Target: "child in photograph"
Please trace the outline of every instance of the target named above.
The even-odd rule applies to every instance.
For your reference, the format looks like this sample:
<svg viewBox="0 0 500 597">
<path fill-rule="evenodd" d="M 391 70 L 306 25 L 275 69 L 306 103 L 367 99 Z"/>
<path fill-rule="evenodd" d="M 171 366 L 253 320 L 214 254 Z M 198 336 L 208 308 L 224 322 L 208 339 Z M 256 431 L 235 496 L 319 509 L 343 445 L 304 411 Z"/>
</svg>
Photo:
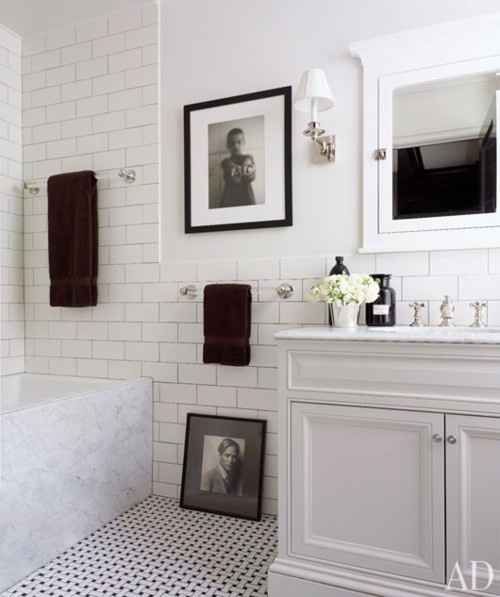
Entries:
<svg viewBox="0 0 500 597">
<path fill-rule="evenodd" d="M 231 155 L 222 161 L 221 166 L 225 183 L 221 201 L 220 208 L 252 205 L 256 204 L 252 183 L 255 179 L 256 175 L 255 163 L 252 155 L 243 153 L 243 149 L 245 145 L 245 136 L 243 130 L 239 128 L 232 128 L 227 135 L 226 147 Z"/>
</svg>

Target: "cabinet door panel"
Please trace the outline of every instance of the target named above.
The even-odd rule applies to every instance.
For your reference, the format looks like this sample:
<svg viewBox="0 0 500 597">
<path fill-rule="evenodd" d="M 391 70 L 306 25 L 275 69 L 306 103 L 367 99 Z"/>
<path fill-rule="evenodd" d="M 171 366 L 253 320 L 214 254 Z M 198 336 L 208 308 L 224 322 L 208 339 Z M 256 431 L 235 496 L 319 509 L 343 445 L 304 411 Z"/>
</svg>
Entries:
<svg viewBox="0 0 500 597">
<path fill-rule="evenodd" d="M 440 414 L 369 408 L 361 408 L 294 402 L 291 407 L 292 458 L 291 475 L 291 549 L 294 554 L 442 582 L 444 577 L 444 442 L 433 443 L 432 434 L 444 434 L 444 417 Z"/>
<path fill-rule="evenodd" d="M 448 553 L 447 570 L 449 576 L 458 562 L 470 589 L 472 581 L 472 561 L 489 562 L 494 573 L 494 581 L 488 590 L 484 588 L 489 581 L 487 569 L 482 563 L 477 566 L 476 585 L 478 589 L 500 595 L 500 419 L 478 416 L 446 415 L 446 435 L 456 437 L 456 444 L 447 443 L 446 449 L 447 501 L 447 537 Z M 451 586 L 460 587 L 460 582 L 453 582 Z"/>
</svg>

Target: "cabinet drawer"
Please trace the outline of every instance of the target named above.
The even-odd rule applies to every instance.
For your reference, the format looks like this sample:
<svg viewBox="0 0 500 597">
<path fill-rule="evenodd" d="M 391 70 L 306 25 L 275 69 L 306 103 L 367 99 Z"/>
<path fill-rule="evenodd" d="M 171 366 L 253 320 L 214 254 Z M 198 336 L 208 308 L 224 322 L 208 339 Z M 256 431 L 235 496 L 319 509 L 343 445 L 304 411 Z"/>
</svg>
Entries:
<svg viewBox="0 0 500 597">
<path fill-rule="evenodd" d="M 422 394 L 427 386 L 436 389 L 444 396 L 456 396 L 464 392 L 471 396 L 476 394 L 480 387 L 482 392 L 500 387 L 500 369 L 498 361 L 465 359 L 459 356 L 440 355 L 433 352 L 426 354 L 384 353 L 383 348 L 378 352 L 367 352 L 361 346 L 355 351 L 316 351 L 288 350 L 286 354 L 286 365 L 287 369 L 286 382 L 288 390 L 331 392 L 353 391 L 369 393 L 375 388 L 380 392 L 405 394 L 409 387 Z"/>
</svg>

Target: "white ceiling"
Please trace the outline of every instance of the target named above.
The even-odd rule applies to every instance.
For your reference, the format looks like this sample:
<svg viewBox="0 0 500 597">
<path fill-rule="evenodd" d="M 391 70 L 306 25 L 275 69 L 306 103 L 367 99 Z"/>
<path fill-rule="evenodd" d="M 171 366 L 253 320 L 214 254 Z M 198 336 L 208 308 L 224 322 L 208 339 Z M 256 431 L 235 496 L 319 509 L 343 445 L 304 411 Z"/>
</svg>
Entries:
<svg viewBox="0 0 500 597">
<path fill-rule="evenodd" d="M 145 0 L 0 0 L 0 24 L 10 29 L 23 37 L 32 33 L 44 31 L 107 13 L 124 9 L 135 5 L 146 4 Z"/>
</svg>

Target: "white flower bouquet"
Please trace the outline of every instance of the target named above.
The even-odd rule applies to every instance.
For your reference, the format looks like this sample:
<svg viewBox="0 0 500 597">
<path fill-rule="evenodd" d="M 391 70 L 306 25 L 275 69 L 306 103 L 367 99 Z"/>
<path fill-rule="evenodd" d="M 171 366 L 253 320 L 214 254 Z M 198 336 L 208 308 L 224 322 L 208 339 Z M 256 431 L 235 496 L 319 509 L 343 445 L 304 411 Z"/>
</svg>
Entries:
<svg viewBox="0 0 500 597">
<path fill-rule="evenodd" d="M 321 300 L 339 307 L 354 304 L 370 303 L 375 301 L 379 295 L 379 285 L 372 277 L 366 274 L 344 274 L 340 275 L 332 275 L 325 278 L 323 284 L 311 284 L 307 299 L 312 302 L 317 302 Z"/>
</svg>

